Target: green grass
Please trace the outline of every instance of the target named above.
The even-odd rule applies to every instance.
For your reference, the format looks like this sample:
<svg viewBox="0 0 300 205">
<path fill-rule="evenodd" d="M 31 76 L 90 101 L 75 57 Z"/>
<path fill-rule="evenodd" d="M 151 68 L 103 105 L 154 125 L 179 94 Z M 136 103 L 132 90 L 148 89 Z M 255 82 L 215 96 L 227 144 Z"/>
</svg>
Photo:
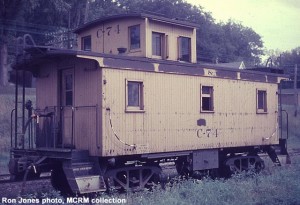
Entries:
<svg viewBox="0 0 300 205">
<path fill-rule="evenodd" d="M 268 204 L 272 205 L 279 204 L 300 204 L 300 179 L 299 174 L 300 172 L 299 159 L 294 159 L 298 162 L 288 167 L 277 167 L 273 169 L 265 171 L 259 174 L 251 173 L 243 173 L 226 180 L 223 179 L 217 180 L 208 179 L 200 180 L 191 179 L 187 180 L 178 180 L 171 184 L 170 182 L 164 190 L 158 186 L 152 191 L 147 191 L 142 194 L 138 193 L 131 193 L 129 196 L 134 204 L 162 204 L 166 205 L 183 204 L 204 204 L 221 205 L 238 204 L 236 205 L 248 204 L 263 205 Z"/>
<path fill-rule="evenodd" d="M 238 174 L 229 179 L 221 179 L 215 180 L 208 178 L 202 180 L 190 179 L 185 179 L 175 178 L 164 186 L 163 189 L 161 185 L 157 185 L 151 190 L 145 190 L 140 192 L 118 193 L 107 194 L 105 193 L 100 193 L 95 197 L 102 198 L 110 198 L 127 199 L 127 204 L 142 205 L 158 205 L 156 204 L 170 205 L 222 205 L 296 205 L 300 204 L 300 199 L 299 195 L 300 191 L 300 179 L 299 175 L 300 171 L 300 159 L 299 156 L 293 158 L 294 163 L 288 166 L 282 167 L 275 167 L 265 170 L 258 174 L 251 172 Z M 56 197 L 61 198 L 59 192 L 52 191 L 48 193 L 39 193 L 39 192 L 28 195 L 26 198 L 49 198 Z"/>
</svg>

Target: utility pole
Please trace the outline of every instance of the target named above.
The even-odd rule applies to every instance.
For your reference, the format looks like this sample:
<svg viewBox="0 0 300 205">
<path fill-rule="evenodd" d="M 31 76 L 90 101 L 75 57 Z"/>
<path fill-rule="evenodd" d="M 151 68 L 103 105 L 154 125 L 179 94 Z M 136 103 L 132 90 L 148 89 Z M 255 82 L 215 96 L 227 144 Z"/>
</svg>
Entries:
<svg viewBox="0 0 300 205">
<path fill-rule="evenodd" d="M 295 111 L 294 116 L 296 117 L 297 115 L 298 103 L 298 99 L 297 84 L 297 79 L 298 81 L 297 77 L 298 73 L 297 64 L 295 64 L 294 75 L 294 98 L 295 102 L 294 100 L 295 106 Z"/>
<path fill-rule="evenodd" d="M 71 15 L 69 10 L 68 15 L 68 28 L 67 39 L 68 37 L 67 48 L 70 49 L 71 49 L 70 36 L 71 28 L 70 30 L 71 25 L 70 27 L 71 22 L 70 24 L 71 19 L 70 21 L 71 16 L 70 18 Z"/>
</svg>

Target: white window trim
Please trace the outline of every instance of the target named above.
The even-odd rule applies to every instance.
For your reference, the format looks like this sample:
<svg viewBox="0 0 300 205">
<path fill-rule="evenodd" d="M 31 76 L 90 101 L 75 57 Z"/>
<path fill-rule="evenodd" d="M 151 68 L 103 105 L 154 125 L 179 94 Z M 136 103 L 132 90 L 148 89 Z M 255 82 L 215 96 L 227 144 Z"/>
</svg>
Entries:
<svg viewBox="0 0 300 205">
<path fill-rule="evenodd" d="M 267 95 L 268 97 L 267 92 L 267 91 L 268 90 L 264 89 L 257 88 L 256 91 L 256 113 L 259 114 L 268 114 L 268 104 Z M 258 93 L 259 91 L 263 91 L 265 92 L 265 96 L 264 109 L 259 109 L 258 106 Z"/>
<path fill-rule="evenodd" d="M 153 31 L 152 30 L 151 37 L 151 52 L 152 58 L 159 59 L 164 59 L 166 55 L 165 56 L 166 50 L 165 52 L 166 48 L 166 34 L 164 33 Z M 152 47 L 153 49 L 153 33 L 159 34 L 161 38 L 161 46 L 160 44 L 161 50 L 161 55 L 154 55 L 153 52 Z"/>
<path fill-rule="evenodd" d="M 144 105 L 144 82 L 142 80 L 138 80 L 126 79 L 125 82 L 125 112 L 132 113 L 143 113 L 145 112 Z M 140 83 L 141 85 L 141 89 L 139 95 L 140 99 L 140 105 L 138 106 L 128 106 L 128 82 L 133 82 Z"/>
<path fill-rule="evenodd" d="M 200 87 L 200 112 L 203 113 L 213 113 L 215 112 L 215 108 L 214 103 L 215 105 L 214 92 L 214 86 L 209 84 L 201 84 Z M 203 110 L 202 105 L 203 104 L 202 101 L 202 97 L 211 97 L 212 99 L 212 110 Z M 211 96 L 210 94 L 203 94 L 202 91 L 202 87 L 212 87 L 212 92 Z"/>
<path fill-rule="evenodd" d="M 89 35 L 81 37 L 81 50 L 86 51 L 92 51 L 92 37 L 91 35 Z M 86 38 L 90 38 L 91 44 L 91 46 L 90 44 L 91 48 L 89 49 L 84 49 L 85 47 L 85 39 L 88 39 Z"/>
<path fill-rule="evenodd" d="M 192 62 L 192 37 L 190 36 L 186 36 L 180 35 L 182 36 L 178 36 L 177 39 L 177 50 L 178 48 L 177 57 L 178 55 L 177 59 L 178 61 L 185 62 Z M 190 56 L 189 61 L 185 61 L 181 60 L 181 48 L 182 50 L 181 43 L 181 38 L 189 38 L 190 42 L 189 54 Z"/>
<path fill-rule="evenodd" d="M 129 41 L 128 45 L 129 43 L 128 48 L 129 48 L 128 50 L 130 53 L 139 52 L 141 51 L 142 44 L 141 39 L 141 24 L 136 24 L 134 25 L 128 26 L 128 43 Z M 131 41 L 130 28 L 135 27 L 135 26 L 139 26 L 140 32 L 140 43 L 139 48 L 131 48 Z"/>
</svg>

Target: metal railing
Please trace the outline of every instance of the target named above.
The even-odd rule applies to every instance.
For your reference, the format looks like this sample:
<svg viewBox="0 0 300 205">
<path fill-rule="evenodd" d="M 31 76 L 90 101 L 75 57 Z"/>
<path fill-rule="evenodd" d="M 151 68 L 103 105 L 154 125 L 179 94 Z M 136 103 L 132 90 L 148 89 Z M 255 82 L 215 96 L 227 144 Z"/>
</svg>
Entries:
<svg viewBox="0 0 300 205">
<path fill-rule="evenodd" d="M 75 126 L 75 121 L 80 119 L 84 120 L 82 116 L 76 120 L 76 115 L 77 111 L 84 109 L 94 109 L 95 121 L 90 127 L 91 129 L 95 129 L 96 145 L 98 149 L 100 148 L 99 139 L 99 105 L 92 105 L 88 106 L 74 106 L 76 107 L 63 106 L 59 107 L 55 106 L 47 107 L 43 109 L 35 109 L 33 115 L 29 109 L 28 112 L 28 120 L 24 119 L 25 123 L 22 127 L 22 132 L 17 134 L 13 131 L 14 126 L 21 126 L 21 124 L 14 120 L 15 108 L 11 112 L 11 147 L 17 148 L 19 147 L 17 141 L 20 140 L 24 143 L 20 146 L 24 149 L 25 148 L 43 147 L 50 148 L 55 148 L 59 147 L 63 148 L 67 147 L 63 129 L 66 129 L 62 126 L 69 126 L 71 137 L 70 147 L 72 150 L 75 146 L 76 133 Z M 70 116 L 71 124 L 68 125 L 64 124 L 64 112 L 66 107 L 70 108 Z M 13 138 L 14 134 L 15 134 L 15 138 Z"/>
</svg>

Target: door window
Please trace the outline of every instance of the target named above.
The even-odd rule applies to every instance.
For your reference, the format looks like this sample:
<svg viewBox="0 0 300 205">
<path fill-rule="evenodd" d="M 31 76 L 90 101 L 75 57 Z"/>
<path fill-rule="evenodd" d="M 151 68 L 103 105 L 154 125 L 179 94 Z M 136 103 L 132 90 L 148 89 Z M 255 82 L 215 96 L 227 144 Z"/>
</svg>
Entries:
<svg viewBox="0 0 300 205">
<path fill-rule="evenodd" d="M 72 70 L 65 70 L 67 71 L 63 71 L 63 82 L 62 98 L 62 102 L 63 106 L 73 106 L 73 75 Z"/>
</svg>

